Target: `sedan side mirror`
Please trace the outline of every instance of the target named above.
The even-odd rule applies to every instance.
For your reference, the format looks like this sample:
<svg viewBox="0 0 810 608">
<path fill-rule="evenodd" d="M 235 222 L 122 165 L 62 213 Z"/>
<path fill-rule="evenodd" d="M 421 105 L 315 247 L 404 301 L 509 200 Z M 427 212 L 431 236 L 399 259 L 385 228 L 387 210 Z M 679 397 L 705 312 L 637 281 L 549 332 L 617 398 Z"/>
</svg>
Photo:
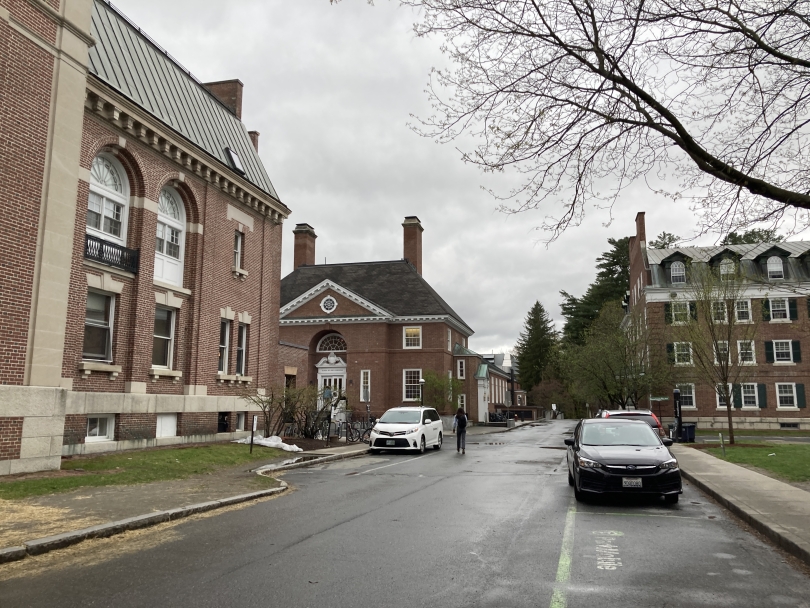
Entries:
<svg viewBox="0 0 810 608">
<path fill-rule="evenodd" d="M 662 438 L 662 442 L 664 446 L 669 447 L 673 445 L 673 440 L 670 438 Z"/>
<path fill-rule="evenodd" d="M 575 444 L 575 443 L 574 439 L 567 438 L 565 439 L 564 440 L 564 444 L 567 446 L 572 446 L 572 448 Z"/>
</svg>

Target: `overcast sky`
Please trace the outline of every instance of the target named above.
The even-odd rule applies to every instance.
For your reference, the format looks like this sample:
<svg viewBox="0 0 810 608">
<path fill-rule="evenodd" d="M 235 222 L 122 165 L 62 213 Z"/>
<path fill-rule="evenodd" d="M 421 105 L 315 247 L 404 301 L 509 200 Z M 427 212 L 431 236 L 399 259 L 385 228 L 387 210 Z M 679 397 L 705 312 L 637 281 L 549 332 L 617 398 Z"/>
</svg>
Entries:
<svg viewBox="0 0 810 608">
<path fill-rule="evenodd" d="M 118 7 L 203 82 L 239 78 L 244 84 L 243 119 L 248 129 L 261 131 L 259 152 L 282 201 L 293 210 L 284 227 L 282 277 L 292 271 L 294 224 L 305 221 L 315 227 L 317 263 L 402 259 L 402 219 L 416 214 L 423 223 L 423 276 L 476 332 L 469 345 L 479 352 L 508 352 L 514 345 L 529 307 L 538 299 L 561 328 L 560 289 L 580 296 L 595 277 L 595 258 L 608 248 L 607 238 L 633 235 L 636 211 L 646 211 L 648 239 L 665 230 L 683 236 L 691 235 L 695 224 L 686 204 L 674 204 L 656 196 L 641 184 L 627 191 L 613 211 L 613 223 L 606 211 L 591 210 L 582 226 L 570 230 L 547 248 L 541 241 L 543 234 L 532 230 L 544 220 L 540 210 L 510 217 L 496 211 L 497 203 L 481 186 L 506 192 L 517 176 L 490 176 L 460 162 L 458 149 L 420 137 L 409 129 L 410 115 L 427 116 L 430 110 L 425 90 L 430 69 L 445 64 L 437 40 L 416 39 L 411 28 L 418 14 L 391 0 L 378 0 L 374 7 L 361 0 L 345 0 L 334 7 L 326 0 L 114 0 Z"/>
</svg>

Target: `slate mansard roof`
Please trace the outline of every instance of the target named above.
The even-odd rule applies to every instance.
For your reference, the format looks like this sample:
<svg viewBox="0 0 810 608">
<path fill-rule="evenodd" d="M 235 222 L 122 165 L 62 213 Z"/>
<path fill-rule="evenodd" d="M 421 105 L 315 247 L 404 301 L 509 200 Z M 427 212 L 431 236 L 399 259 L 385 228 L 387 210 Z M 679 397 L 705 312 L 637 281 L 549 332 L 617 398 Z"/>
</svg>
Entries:
<svg viewBox="0 0 810 608">
<path fill-rule="evenodd" d="M 412 265 L 404 260 L 391 261 L 301 266 L 282 279 L 280 304 L 282 308 L 295 299 L 327 280 L 351 291 L 395 316 L 449 315 L 472 334 L 472 330 L 463 320 L 416 271 Z"/>
<path fill-rule="evenodd" d="M 645 253 L 652 280 L 651 287 L 670 287 L 664 264 L 673 256 L 679 254 L 693 263 L 707 263 L 724 252 L 732 252 L 739 258 L 741 270 L 745 276 L 764 281 L 768 281 L 760 266 L 756 263 L 756 259 L 772 250 L 781 250 L 785 260 L 786 278 L 796 281 L 810 281 L 810 266 L 803 263 L 804 259 L 810 256 L 810 241 L 786 241 L 782 242 L 714 246 L 710 247 L 678 247 L 663 249 L 646 248 Z"/>
<path fill-rule="evenodd" d="M 97 43 L 89 49 L 89 70 L 91 74 L 135 103 L 227 167 L 233 168 L 225 152 L 226 147 L 236 151 L 245 170 L 245 179 L 275 199 L 279 198 L 242 122 L 206 89 L 203 85 L 136 26 L 106 0 L 95 0 L 92 18 L 92 35 Z"/>
</svg>

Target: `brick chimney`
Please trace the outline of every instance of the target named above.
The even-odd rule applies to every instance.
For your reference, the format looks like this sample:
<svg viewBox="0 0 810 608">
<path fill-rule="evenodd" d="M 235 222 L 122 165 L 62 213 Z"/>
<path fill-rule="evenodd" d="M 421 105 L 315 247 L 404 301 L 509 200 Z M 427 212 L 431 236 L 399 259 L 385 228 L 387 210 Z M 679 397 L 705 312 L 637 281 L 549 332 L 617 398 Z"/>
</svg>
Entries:
<svg viewBox="0 0 810 608">
<path fill-rule="evenodd" d="M 216 97 L 241 120 L 243 84 L 240 80 L 236 79 L 205 83 L 202 85 Z"/>
<path fill-rule="evenodd" d="M 258 152 L 259 144 L 259 139 L 260 133 L 257 131 L 249 131 L 248 134 L 251 140 L 256 151 Z"/>
<path fill-rule="evenodd" d="M 423 228 L 418 217 L 414 216 L 407 216 L 402 225 L 404 229 L 404 258 L 415 267 L 416 270 L 421 276 L 422 272 L 422 236 Z"/>
<path fill-rule="evenodd" d="M 317 237 L 312 226 L 306 223 L 302 223 L 296 225 L 293 231 L 294 237 L 294 270 L 303 265 L 315 265 L 315 241 Z"/>
<path fill-rule="evenodd" d="M 645 216 L 645 212 L 638 212 L 635 219 L 636 227 L 636 240 L 646 243 Z"/>
</svg>

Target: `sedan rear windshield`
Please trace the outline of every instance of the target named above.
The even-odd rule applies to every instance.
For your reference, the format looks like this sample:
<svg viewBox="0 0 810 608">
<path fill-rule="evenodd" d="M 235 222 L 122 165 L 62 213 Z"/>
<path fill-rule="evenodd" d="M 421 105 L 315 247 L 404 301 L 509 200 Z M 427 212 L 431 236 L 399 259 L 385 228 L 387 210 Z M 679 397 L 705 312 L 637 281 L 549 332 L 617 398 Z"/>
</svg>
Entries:
<svg viewBox="0 0 810 608">
<path fill-rule="evenodd" d="M 413 424 L 411 423 L 419 424 L 421 417 L 419 411 L 413 411 L 389 410 L 382 415 L 378 422 L 382 423 L 399 424 Z"/>
<path fill-rule="evenodd" d="M 630 420 L 638 420 L 643 421 L 647 423 L 651 426 L 657 428 L 657 425 L 653 416 L 649 414 L 627 413 L 620 413 L 616 414 L 610 414 L 609 417 L 613 417 Z"/>
<path fill-rule="evenodd" d="M 634 424 L 620 424 L 601 423 L 597 424 L 587 424 L 583 425 L 581 444 L 593 446 L 617 446 L 621 445 L 640 446 L 655 446 L 660 445 L 660 441 L 648 425 Z"/>
</svg>

